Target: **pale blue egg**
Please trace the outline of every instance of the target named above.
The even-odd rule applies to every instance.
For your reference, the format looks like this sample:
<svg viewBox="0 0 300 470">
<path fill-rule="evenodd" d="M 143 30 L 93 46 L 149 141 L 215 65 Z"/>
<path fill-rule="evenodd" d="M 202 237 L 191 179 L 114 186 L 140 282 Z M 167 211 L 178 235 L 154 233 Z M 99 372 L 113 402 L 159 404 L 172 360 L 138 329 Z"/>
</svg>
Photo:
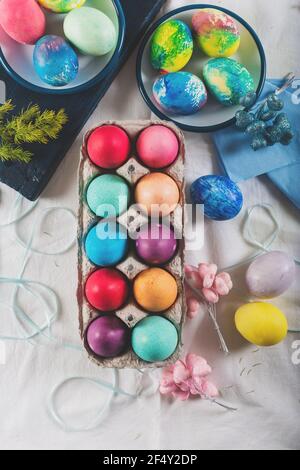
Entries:
<svg viewBox="0 0 300 470">
<path fill-rule="evenodd" d="M 204 215 L 212 220 L 223 221 L 232 219 L 239 214 L 243 206 L 243 196 L 241 191 L 237 184 L 227 177 L 214 175 L 208 175 L 198 179 L 191 185 L 191 197 L 194 204 L 204 205 Z"/>
<path fill-rule="evenodd" d="M 190 115 L 196 113 L 205 106 L 207 99 L 207 93 L 205 85 L 200 78 L 188 72 L 178 72 L 176 73 L 171 73 L 158 78 L 155 82 L 153 88 L 153 95 L 156 101 L 165 112 L 176 115 Z"/>
<path fill-rule="evenodd" d="M 34 49 L 33 58 L 34 69 L 42 81 L 48 84 L 56 87 L 65 86 L 74 80 L 78 74 L 79 66 L 77 55 L 71 46 L 61 37 L 53 35 L 48 35 L 41 38 L 36 44 Z"/>
</svg>

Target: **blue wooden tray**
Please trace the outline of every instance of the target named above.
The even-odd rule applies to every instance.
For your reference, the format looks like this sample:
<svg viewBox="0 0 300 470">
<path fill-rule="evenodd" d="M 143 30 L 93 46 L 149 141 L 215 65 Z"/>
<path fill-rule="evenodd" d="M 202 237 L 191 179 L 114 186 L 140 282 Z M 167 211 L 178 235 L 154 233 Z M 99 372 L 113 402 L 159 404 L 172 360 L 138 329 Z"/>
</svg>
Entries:
<svg viewBox="0 0 300 470">
<path fill-rule="evenodd" d="M 76 138 L 78 134 L 103 97 L 122 66 L 136 46 L 144 33 L 156 16 L 166 0 L 121 0 L 126 18 L 126 37 L 123 51 L 119 61 L 115 68 L 99 86 L 99 84 L 83 92 L 70 95 L 55 95 L 39 94 L 32 92 L 18 84 L 6 72 L 0 65 L 0 83 L 5 81 L 6 89 L 6 98 L 13 100 L 17 111 L 27 107 L 31 103 L 38 103 L 42 109 L 48 108 L 55 109 L 65 108 L 69 121 L 61 134 L 59 139 L 46 145 L 37 145 L 31 146 L 35 156 L 29 164 L 10 162 L 0 163 L 0 181 L 8 185 L 16 190 L 29 200 L 36 200 L 40 195 L 50 180 L 57 168 Z"/>
</svg>

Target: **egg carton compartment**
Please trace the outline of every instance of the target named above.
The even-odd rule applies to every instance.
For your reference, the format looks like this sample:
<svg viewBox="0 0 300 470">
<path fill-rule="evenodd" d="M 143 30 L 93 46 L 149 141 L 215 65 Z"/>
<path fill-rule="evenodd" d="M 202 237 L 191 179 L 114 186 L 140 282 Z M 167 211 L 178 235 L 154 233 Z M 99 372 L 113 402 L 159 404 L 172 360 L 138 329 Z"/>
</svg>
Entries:
<svg viewBox="0 0 300 470">
<path fill-rule="evenodd" d="M 156 120 L 149 121 L 110 121 L 101 123 L 85 135 L 81 151 L 79 171 L 79 202 L 78 225 L 78 284 L 77 297 L 78 301 L 80 334 L 86 350 L 90 359 L 101 367 L 114 368 L 146 368 L 163 367 L 173 363 L 180 357 L 181 343 L 181 331 L 185 317 L 186 307 L 184 295 L 184 214 L 185 194 L 184 171 L 185 147 L 183 135 L 173 123 Z M 151 363 L 141 360 L 132 349 L 120 356 L 112 358 L 103 358 L 95 355 L 90 349 L 86 340 L 86 330 L 92 321 L 103 314 L 92 307 L 87 300 L 85 294 L 85 285 L 88 278 L 93 272 L 101 268 L 91 263 L 86 255 L 84 245 L 85 236 L 91 227 L 103 219 L 95 215 L 90 209 L 86 201 L 86 189 L 88 185 L 95 177 L 105 174 L 115 174 L 124 178 L 132 189 L 141 178 L 153 172 L 165 173 L 174 179 L 180 190 L 180 201 L 174 212 L 168 218 L 176 234 L 180 235 L 177 252 L 168 263 L 158 267 L 170 273 L 176 280 L 178 291 L 177 301 L 169 309 L 161 313 L 154 314 L 169 319 L 175 326 L 178 332 L 179 340 L 176 351 L 166 361 Z M 92 163 L 88 156 L 87 145 L 89 137 L 94 130 L 103 125 L 115 125 L 125 130 L 131 141 L 133 143 L 129 160 L 122 166 L 116 170 L 110 171 L 101 169 Z M 154 125 L 162 125 L 172 130 L 177 137 L 179 144 L 179 153 L 175 162 L 169 168 L 153 170 L 144 166 L 139 160 L 135 147 L 135 143 L 140 133 L 145 129 Z M 127 257 L 120 263 L 113 267 L 125 275 L 132 286 L 132 281 L 143 271 L 152 267 L 139 259 L 135 249 L 135 242 L 131 241 Z M 109 315 L 116 315 L 131 329 L 141 320 L 149 315 L 154 315 L 145 311 L 137 304 L 131 288 L 129 300 L 125 306 Z M 149 222 L 147 215 L 138 210 L 132 203 L 126 212 L 121 214 L 116 220 L 129 233 Z"/>
</svg>

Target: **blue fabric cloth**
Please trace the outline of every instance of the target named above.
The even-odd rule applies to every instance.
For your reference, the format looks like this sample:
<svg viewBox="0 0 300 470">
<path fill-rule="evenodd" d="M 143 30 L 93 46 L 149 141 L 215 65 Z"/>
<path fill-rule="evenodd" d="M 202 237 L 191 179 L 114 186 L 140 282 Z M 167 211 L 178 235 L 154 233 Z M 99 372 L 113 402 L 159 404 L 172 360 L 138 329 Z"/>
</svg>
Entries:
<svg viewBox="0 0 300 470">
<path fill-rule="evenodd" d="M 293 203 L 296 207 L 300 209 L 300 191 L 299 187 L 300 177 L 300 148 L 298 148 L 298 163 L 294 164 L 269 172 L 268 175 L 272 181 Z M 299 134 L 300 122 L 300 82 L 298 79 L 298 90 L 295 94 L 294 99 L 295 103 L 293 107 L 298 108 L 298 113 L 297 120 L 294 124 L 295 130 L 297 130 Z M 276 86 L 281 81 L 275 80 L 271 82 L 273 82 Z M 295 90 L 289 90 L 289 92 L 295 92 Z"/>
<path fill-rule="evenodd" d="M 291 144 L 287 147 L 279 145 L 274 146 L 254 152 L 250 147 L 249 137 L 233 127 L 218 132 L 213 135 L 213 139 L 216 146 L 221 166 L 227 175 L 236 182 L 249 179 L 260 175 L 267 174 L 276 186 L 300 209 L 300 193 L 299 189 L 300 173 L 300 104 L 296 105 L 300 97 L 295 96 L 293 101 L 292 96 L 296 89 L 289 89 L 280 96 L 285 102 L 285 111 L 288 115 L 292 123 L 294 131 L 296 135 Z M 261 99 L 265 97 L 282 84 L 282 80 L 269 80 L 266 83 Z"/>
</svg>

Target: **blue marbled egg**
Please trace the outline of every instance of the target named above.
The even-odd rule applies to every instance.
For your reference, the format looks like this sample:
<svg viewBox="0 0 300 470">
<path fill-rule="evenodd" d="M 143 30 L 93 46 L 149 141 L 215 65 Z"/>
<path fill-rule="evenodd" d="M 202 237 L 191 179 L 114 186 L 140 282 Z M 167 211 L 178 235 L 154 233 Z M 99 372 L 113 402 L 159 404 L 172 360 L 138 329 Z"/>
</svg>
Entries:
<svg viewBox="0 0 300 470">
<path fill-rule="evenodd" d="M 179 115 L 190 115 L 199 111 L 207 103 L 207 92 L 204 83 L 196 76 L 187 72 L 178 72 L 165 75 L 156 80 L 153 87 L 153 95 L 162 110 L 170 114 Z"/>
<path fill-rule="evenodd" d="M 204 67 L 203 74 L 205 82 L 208 88 L 218 101 L 225 106 L 238 105 L 241 98 L 242 98 L 249 93 L 253 93 L 255 89 L 254 79 L 248 70 L 241 64 L 235 60 L 227 58 L 216 58 L 210 60 Z"/>
<path fill-rule="evenodd" d="M 191 196 L 193 204 L 200 204 L 204 205 L 204 212 L 205 216 L 213 220 L 220 221 L 230 220 L 237 216 L 240 212 L 243 206 L 243 196 L 241 191 L 237 184 L 227 177 L 214 175 L 202 176 L 194 182 L 191 187 Z"/>
<path fill-rule="evenodd" d="M 71 46 L 61 37 L 53 35 L 46 35 L 37 42 L 34 49 L 33 58 L 34 69 L 42 81 L 50 85 L 58 87 L 67 85 L 75 79 L 77 75 L 79 67 L 78 59 L 77 55 Z"/>
</svg>

